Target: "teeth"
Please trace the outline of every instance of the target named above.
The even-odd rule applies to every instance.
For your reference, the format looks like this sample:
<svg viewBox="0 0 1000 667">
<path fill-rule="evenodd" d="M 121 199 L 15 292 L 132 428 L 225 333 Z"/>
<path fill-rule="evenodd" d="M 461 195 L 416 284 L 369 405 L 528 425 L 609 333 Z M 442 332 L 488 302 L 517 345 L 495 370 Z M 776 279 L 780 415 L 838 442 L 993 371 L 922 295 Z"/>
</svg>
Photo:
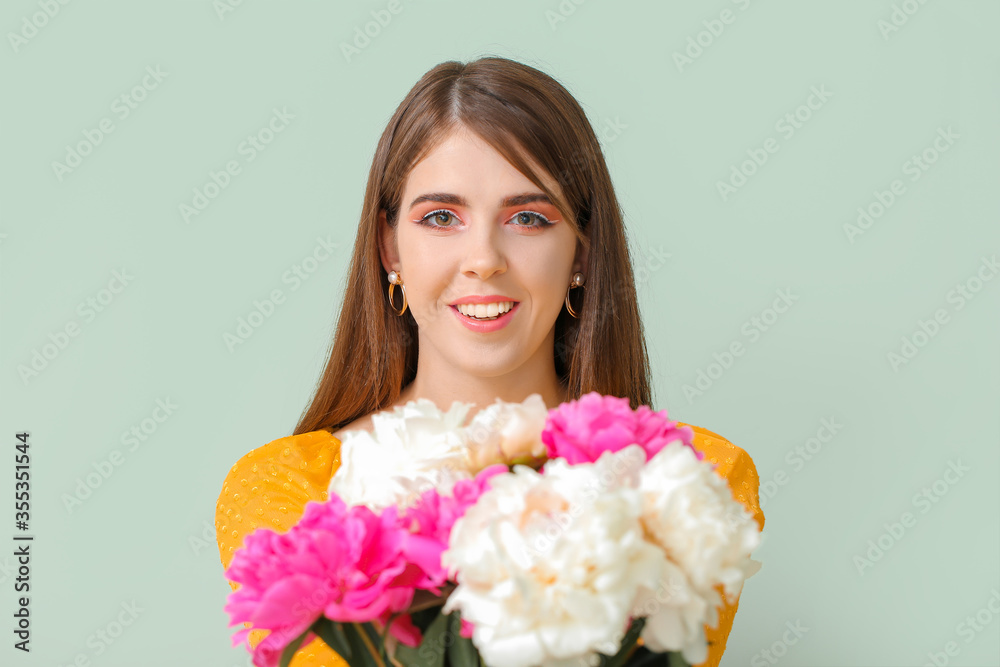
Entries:
<svg viewBox="0 0 1000 667">
<path fill-rule="evenodd" d="M 491 319 L 507 312 L 513 308 L 513 301 L 505 301 L 486 304 L 460 304 L 455 307 L 464 315 L 480 319 Z"/>
</svg>

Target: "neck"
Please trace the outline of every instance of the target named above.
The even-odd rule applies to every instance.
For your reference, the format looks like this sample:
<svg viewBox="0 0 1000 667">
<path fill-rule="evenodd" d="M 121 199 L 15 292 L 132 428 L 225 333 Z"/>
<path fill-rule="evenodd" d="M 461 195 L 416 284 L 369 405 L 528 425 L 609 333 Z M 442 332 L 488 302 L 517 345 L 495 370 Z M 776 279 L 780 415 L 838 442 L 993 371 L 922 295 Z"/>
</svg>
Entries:
<svg viewBox="0 0 1000 667">
<path fill-rule="evenodd" d="M 417 372 L 413 381 L 404 388 L 394 405 L 401 405 L 420 398 L 431 400 L 440 410 L 448 410 L 454 401 L 474 404 L 470 416 L 499 399 L 506 402 L 521 402 L 531 394 L 536 393 L 540 394 L 547 408 L 551 409 L 566 401 L 568 396 L 566 387 L 561 383 L 555 371 L 552 344 L 544 343 L 540 349 L 549 351 L 547 355 L 538 355 L 513 371 L 502 375 L 486 376 L 460 372 L 457 368 L 432 357 L 427 347 L 422 344 Z"/>
</svg>

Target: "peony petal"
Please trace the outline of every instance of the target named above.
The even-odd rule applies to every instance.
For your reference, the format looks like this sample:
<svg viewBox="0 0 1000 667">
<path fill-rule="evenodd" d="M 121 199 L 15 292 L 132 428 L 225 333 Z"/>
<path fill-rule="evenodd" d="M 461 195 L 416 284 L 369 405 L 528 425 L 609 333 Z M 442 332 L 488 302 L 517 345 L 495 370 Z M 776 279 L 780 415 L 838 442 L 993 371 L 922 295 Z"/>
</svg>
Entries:
<svg viewBox="0 0 1000 667">
<path fill-rule="evenodd" d="M 259 606 L 251 621 L 255 628 L 286 628 L 296 636 L 310 627 L 319 616 L 328 596 L 327 590 L 314 579 L 301 575 L 293 575 L 269 588 L 262 598 Z"/>
<path fill-rule="evenodd" d="M 447 545 L 437 540 L 418 535 L 409 535 L 404 544 L 403 551 L 408 561 L 414 563 L 424 572 L 433 577 L 437 576 L 442 572 L 441 555 Z"/>
<path fill-rule="evenodd" d="M 389 633 L 403 644 L 410 647 L 418 647 L 422 641 L 423 636 L 420 630 L 413 622 L 410 614 L 404 614 L 395 618 L 389 628 Z M 390 614 L 386 613 L 381 620 L 383 627 L 388 620 Z"/>
</svg>

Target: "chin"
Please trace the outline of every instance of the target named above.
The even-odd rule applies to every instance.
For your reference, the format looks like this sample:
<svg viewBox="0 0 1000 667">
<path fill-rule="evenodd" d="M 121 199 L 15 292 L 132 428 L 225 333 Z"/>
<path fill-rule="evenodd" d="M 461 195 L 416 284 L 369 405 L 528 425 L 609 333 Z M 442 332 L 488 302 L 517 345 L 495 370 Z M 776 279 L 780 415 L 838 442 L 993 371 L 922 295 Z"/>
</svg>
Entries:
<svg viewBox="0 0 1000 667">
<path fill-rule="evenodd" d="M 506 354 L 498 356 L 486 355 L 473 355 L 454 360 L 453 367 L 461 370 L 469 375 L 492 378 L 505 375 L 516 369 L 520 365 Z"/>
</svg>

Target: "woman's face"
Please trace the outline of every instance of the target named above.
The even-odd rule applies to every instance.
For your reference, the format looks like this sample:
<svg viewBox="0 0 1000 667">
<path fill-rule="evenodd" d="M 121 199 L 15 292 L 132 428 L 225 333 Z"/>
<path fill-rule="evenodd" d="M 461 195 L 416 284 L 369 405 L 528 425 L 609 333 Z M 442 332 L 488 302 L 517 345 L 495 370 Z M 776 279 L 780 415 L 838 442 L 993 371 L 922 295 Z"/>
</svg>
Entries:
<svg viewBox="0 0 1000 667">
<path fill-rule="evenodd" d="M 395 235 L 383 224 L 383 265 L 398 272 L 406 289 L 407 304 L 419 328 L 420 363 L 433 362 L 480 376 L 494 377 L 517 372 L 526 362 L 552 362 L 554 326 L 573 274 L 586 264 L 584 253 L 577 257 L 578 241 L 569 223 L 543 192 L 487 143 L 464 127 L 459 127 L 412 169 L 405 183 Z M 486 297 L 485 303 L 515 302 L 512 310 L 495 320 L 473 320 L 458 310 L 456 304 L 471 297 Z M 496 315 L 496 304 L 478 315 Z M 393 303 L 398 308 L 403 300 L 397 290 Z M 551 176 L 545 175 L 546 185 L 558 188 Z"/>
</svg>

